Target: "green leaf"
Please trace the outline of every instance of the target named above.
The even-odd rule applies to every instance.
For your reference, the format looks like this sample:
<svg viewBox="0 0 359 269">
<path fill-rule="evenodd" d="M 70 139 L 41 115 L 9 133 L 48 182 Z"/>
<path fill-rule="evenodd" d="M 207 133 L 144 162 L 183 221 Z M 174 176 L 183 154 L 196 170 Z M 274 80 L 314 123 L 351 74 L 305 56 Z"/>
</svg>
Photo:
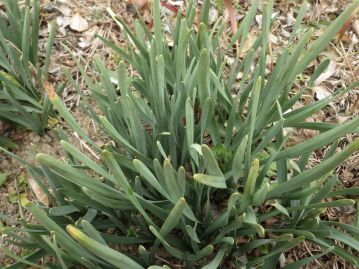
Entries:
<svg viewBox="0 0 359 269">
<path fill-rule="evenodd" d="M 359 1 L 355 0 L 352 4 L 347 5 L 346 9 L 341 13 L 339 17 L 333 22 L 327 28 L 324 33 L 322 33 L 318 39 L 314 41 L 305 56 L 294 66 L 294 70 L 293 72 L 297 74 L 303 71 L 310 63 L 319 53 L 319 52 L 323 50 L 339 31 L 343 25 L 347 20 L 352 13 L 359 5 Z"/>
<path fill-rule="evenodd" d="M 295 23 L 293 27 L 293 29 L 291 35 L 291 39 L 296 36 L 300 27 L 300 25 L 302 21 L 306 14 L 307 9 L 307 5 L 308 5 L 306 1 L 304 1 L 300 7 L 300 9 L 297 16 L 296 17 Z"/>
<path fill-rule="evenodd" d="M 122 170 L 110 152 L 105 150 L 104 152 L 103 150 L 103 156 L 106 163 L 109 166 L 110 170 L 113 174 L 115 179 L 117 180 L 119 185 L 123 190 L 126 195 L 127 198 L 133 205 L 143 216 L 148 224 L 151 225 L 155 226 L 155 225 L 152 220 L 145 211 L 135 195 L 127 179 Z"/>
<path fill-rule="evenodd" d="M 25 206 L 47 230 L 54 232 L 56 236 L 58 241 L 62 246 L 65 249 L 69 252 L 73 254 L 73 259 L 77 260 L 82 265 L 84 261 L 80 258 L 82 257 L 86 258 L 90 258 L 91 254 L 89 253 L 83 248 L 77 244 L 61 227 L 46 215 L 47 214 L 33 204 L 29 203 Z M 89 264 L 94 264 L 90 262 Z"/>
<path fill-rule="evenodd" d="M 243 169 L 242 167 L 244 159 L 245 153 L 245 151 L 248 146 L 247 145 L 248 139 L 248 135 L 246 135 L 241 142 L 239 146 L 233 159 L 232 167 L 233 177 L 236 181 L 239 178 Z"/>
<path fill-rule="evenodd" d="M 358 117 L 344 123 L 339 126 L 305 141 L 305 142 L 301 143 L 282 151 L 276 156 L 275 160 L 286 159 L 301 155 L 305 153 L 313 151 L 322 147 L 344 136 L 348 133 L 355 132 L 359 125 L 359 117 Z"/>
<path fill-rule="evenodd" d="M 205 247 L 196 254 L 197 255 L 188 254 L 171 246 L 160 234 L 154 227 L 150 226 L 149 228 L 152 233 L 159 239 L 165 248 L 170 254 L 179 259 L 192 262 L 202 259 L 212 253 L 214 249 L 212 245 L 209 245 Z"/>
<path fill-rule="evenodd" d="M 102 244 L 106 246 L 108 245 L 101 235 L 95 228 L 91 223 L 85 220 L 82 220 L 81 222 L 81 226 L 82 226 L 86 234 L 93 239 Z"/>
<path fill-rule="evenodd" d="M 223 174 L 219 166 L 217 161 L 214 156 L 210 148 L 206 145 L 202 145 L 201 148 L 203 159 L 206 169 L 207 173 L 213 176 L 223 177 Z"/>
<path fill-rule="evenodd" d="M 5 183 L 9 175 L 9 173 L 1 173 L 0 176 L 0 187 Z"/>
<path fill-rule="evenodd" d="M 256 180 L 258 176 L 259 168 L 259 160 L 257 159 L 255 159 L 252 163 L 251 167 L 249 171 L 248 177 L 245 183 L 245 186 L 243 194 L 244 194 L 245 199 L 250 199 L 250 198 L 253 194 L 255 190 L 256 184 Z"/>
<path fill-rule="evenodd" d="M 69 234 L 75 239 L 83 246 L 96 256 L 101 258 L 107 262 L 118 268 L 141 269 L 145 268 L 139 264 L 125 255 L 110 248 L 89 237 L 81 231 L 70 225 L 69 224 L 66 228 Z"/>
<path fill-rule="evenodd" d="M 91 140 L 85 132 L 78 124 L 65 105 L 61 100 L 57 94 L 55 90 L 51 84 L 45 80 L 42 81 L 43 88 L 44 88 L 46 92 L 48 97 L 53 105 L 57 110 L 61 116 L 62 116 L 75 132 L 76 132 L 87 142 L 92 145 L 95 149 L 99 149 L 97 145 Z"/>
<path fill-rule="evenodd" d="M 313 86 L 316 79 L 326 70 L 330 63 L 330 59 L 327 59 L 320 63 L 320 64 L 315 70 L 312 75 L 308 83 L 309 86 Z"/>
<path fill-rule="evenodd" d="M 201 268 L 204 269 L 214 269 L 218 268 L 218 267 L 222 261 L 226 251 L 226 247 L 221 247 L 221 248 L 216 255 L 212 261 L 208 264 Z"/>
<path fill-rule="evenodd" d="M 176 228 L 182 216 L 183 211 L 186 203 L 185 199 L 183 197 L 178 200 L 178 201 L 170 212 L 167 218 L 161 227 L 159 233 L 164 237 L 175 228 Z"/>
<path fill-rule="evenodd" d="M 58 207 L 54 207 L 49 210 L 49 214 L 53 216 L 62 216 L 70 214 L 75 212 L 79 212 L 81 210 L 79 210 L 75 207 L 71 205 L 65 205 L 67 206 Z"/>
<path fill-rule="evenodd" d="M 343 161 L 357 150 L 359 149 L 359 140 L 356 140 L 345 148 L 344 150 L 337 154 L 320 163 L 320 164 L 309 170 L 304 172 L 288 181 L 279 184 L 273 189 L 268 193 L 267 199 L 278 197 L 279 199 L 281 194 L 287 193 L 301 186 L 304 186 L 312 182 L 325 175 L 332 170 L 338 165 L 343 162 Z"/>
<path fill-rule="evenodd" d="M 61 142 L 62 147 L 69 153 L 74 157 L 99 174 L 115 183 L 116 182 L 110 174 L 98 165 L 84 154 L 68 142 L 63 140 Z"/>
<path fill-rule="evenodd" d="M 290 249 L 298 245 L 306 239 L 303 237 L 300 237 L 296 238 L 287 243 L 279 245 L 277 243 L 278 247 L 274 248 L 270 253 L 255 259 L 254 260 L 249 262 L 248 265 L 249 266 L 254 266 L 263 262 L 264 261 L 265 261 L 265 265 L 264 263 L 263 268 L 268 268 L 266 265 L 267 262 L 270 262 L 270 258 L 281 253 Z"/>
<path fill-rule="evenodd" d="M 194 113 L 192 105 L 192 101 L 190 97 L 189 96 L 186 100 L 185 106 L 186 124 L 186 134 L 188 147 L 190 148 L 193 143 L 194 141 L 194 127 L 195 129 L 194 122 Z M 196 160 L 197 158 L 197 156 L 195 154 L 191 153 L 191 149 L 190 149 L 190 153 L 193 159 Z"/>
<path fill-rule="evenodd" d="M 205 24 L 206 25 L 208 25 L 208 21 L 210 5 L 210 0 L 204 0 L 203 3 L 203 5 L 201 11 L 201 22 Z"/>
<path fill-rule="evenodd" d="M 195 174 L 194 176 L 194 180 L 204 185 L 205 185 L 216 188 L 223 189 L 227 188 L 227 187 L 224 176 L 213 176 L 202 174 Z"/>
<path fill-rule="evenodd" d="M 33 258 L 31 256 L 33 255 L 30 255 L 26 257 L 21 257 L 16 255 L 11 251 L 5 247 L 1 244 L 0 247 L 1 250 L 8 256 L 17 261 L 17 264 L 16 265 L 12 265 L 4 267 L 4 268 L 9 269 L 16 268 L 21 268 L 25 267 L 23 265 L 33 266 L 33 267 L 41 269 L 46 269 L 49 267 L 42 266 L 34 262 L 29 261 L 29 259 Z M 40 257 L 36 257 L 41 259 L 44 253 L 40 251 Z M 37 254 L 36 252 L 33 254 Z"/>
<path fill-rule="evenodd" d="M 155 37 L 156 53 L 158 55 L 162 55 L 163 53 L 163 42 L 161 24 L 160 4 L 160 0 L 155 0 L 153 1 L 153 5 L 154 31 Z"/>
<path fill-rule="evenodd" d="M 288 212 L 286 208 L 281 205 L 278 201 L 275 201 L 274 206 L 276 209 L 288 217 L 290 217 Z"/>
<path fill-rule="evenodd" d="M 188 225 L 186 225 L 186 230 L 188 234 L 194 242 L 199 243 L 200 243 L 200 241 L 196 232 L 194 228 Z"/>
<path fill-rule="evenodd" d="M 88 188 L 89 189 L 100 194 L 108 197 L 117 199 L 123 197 L 122 193 L 101 182 L 98 178 L 91 177 L 80 170 L 72 167 L 60 161 L 55 159 L 52 157 L 45 154 L 37 154 L 36 159 L 43 165 L 59 174 L 64 178 L 69 181 L 79 186 Z"/>
<path fill-rule="evenodd" d="M 168 233 L 169 234 L 172 230 L 176 228 L 182 216 L 183 212 L 186 202 L 184 198 L 183 197 L 178 200 L 178 201 L 172 209 L 169 214 L 162 226 L 159 232 L 160 236 L 161 235 L 164 239 Z M 156 253 L 158 249 L 159 242 L 158 239 L 157 239 L 153 246 L 152 253 Z"/>
<path fill-rule="evenodd" d="M 146 165 L 139 160 L 135 159 L 134 158 L 133 163 L 136 169 L 147 182 L 152 186 L 165 197 L 168 199 L 170 197 L 166 190 L 164 189 L 156 178 L 152 173 L 146 166 L 144 166 Z"/>
</svg>

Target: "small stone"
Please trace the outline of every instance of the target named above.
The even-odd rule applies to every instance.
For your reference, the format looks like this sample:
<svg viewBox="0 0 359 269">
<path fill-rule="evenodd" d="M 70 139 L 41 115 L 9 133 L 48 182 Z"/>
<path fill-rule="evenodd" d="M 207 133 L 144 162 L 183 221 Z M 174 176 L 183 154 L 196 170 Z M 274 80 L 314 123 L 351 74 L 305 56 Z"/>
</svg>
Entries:
<svg viewBox="0 0 359 269">
<path fill-rule="evenodd" d="M 44 135 L 43 140 L 44 138 L 44 141 L 48 143 L 52 142 L 52 138 L 48 135 Z"/>
<path fill-rule="evenodd" d="M 41 141 L 41 137 L 37 134 L 31 133 L 29 136 L 30 142 L 35 144 L 40 142 Z"/>
<path fill-rule="evenodd" d="M 3 170 L 8 169 L 10 164 L 10 162 L 6 159 L 4 159 L 4 160 L 0 162 L 0 169 Z"/>
<path fill-rule="evenodd" d="M 52 148 L 53 150 L 52 146 L 48 145 L 43 145 L 42 148 L 42 150 L 46 153 L 52 152 Z"/>
<path fill-rule="evenodd" d="M 217 8 L 213 7 L 212 5 L 209 11 L 209 24 L 212 25 L 218 20 L 219 14 Z"/>
<path fill-rule="evenodd" d="M 89 27 L 89 25 L 86 19 L 85 19 L 78 13 L 77 13 L 71 18 L 70 23 L 70 28 L 78 32 L 82 32 L 86 31 Z"/>
</svg>

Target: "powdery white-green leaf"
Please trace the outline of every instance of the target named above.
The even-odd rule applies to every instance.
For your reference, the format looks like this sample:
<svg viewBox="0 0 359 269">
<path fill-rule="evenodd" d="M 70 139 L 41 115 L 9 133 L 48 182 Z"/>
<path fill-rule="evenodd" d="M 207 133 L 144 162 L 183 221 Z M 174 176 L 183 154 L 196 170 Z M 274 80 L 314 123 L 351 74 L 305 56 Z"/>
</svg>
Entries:
<svg viewBox="0 0 359 269">
<path fill-rule="evenodd" d="M 211 187 L 223 189 L 227 188 L 226 181 L 224 177 L 225 176 L 214 176 L 203 174 L 195 174 L 194 176 L 194 180 L 204 185 L 210 186 Z"/>
</svg>

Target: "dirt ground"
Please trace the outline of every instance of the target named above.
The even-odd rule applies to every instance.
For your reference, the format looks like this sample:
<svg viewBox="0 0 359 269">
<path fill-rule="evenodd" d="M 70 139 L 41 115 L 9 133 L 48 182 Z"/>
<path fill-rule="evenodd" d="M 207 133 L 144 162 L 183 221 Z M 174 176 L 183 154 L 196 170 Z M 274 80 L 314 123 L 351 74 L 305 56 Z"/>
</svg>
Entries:
<svg viewBox="0 0 359 269">
<path fill-rule="evenodd" d="M 110 39 L 121 45 L 124 39 L 121 31 L 115 24 L 108 14 L 107 9 L 111 8 L 114 12 L 125 19 L 130 25 L 135 16 L 125 1 L 117 0 L 98 0 L 80 1 L 58 0 L 42 0 L 42 50 L 44 50 L 45 39 L 50 21 L 55 20 L 58 28 L 56 34 L 54 51 L 50 68 L 51 82 L 56 85 L 65 80 L 60 68 L 67 67 L 80 84 L 82 79 L 77 72 L 75 63 L 70 54 L 83 57 L 85 66 L 90 65 L 94 56 L 99 56 L 110 66 L 114 65 L 113 55 L 110 49 L 105 47 L 95 35 L 99 35 Z M 329 58 L 331 63 L 322 82 L 318 85 L 301 100 L 304 103 L 323 98 L 342 85 L 348 85 L 359 78 L 359 16 L 353 18 L 351 26 L 346 30 L 340 40 L 334 40 L 330 45 L 309 68 L 313 70 L 324 57 Z M 1 153 L 0 158 L 0 173 L 8 173 L 8 177 L 5 183 L 0 186 L 0 227 L 16 225 L 19 211 L 17 195 L 24 195 L 31 200 L 36 197 L 24 178 L 25 168 L 14 159 Z M 66 124 L 53 119 L 53 126 L 42 137 L 29 131 L 17 130 L 0 123 L 0 131 L 2 135 L 11 138 L 19 147 L 13 151 L 18 156 L 30 162 L 34 161 L 36 153 L 40 152 L 61 158 L 63 154 L 61 147 L 54 131 L 56 124 L 60 124 L 71 137 L 72 142 L 79 144 L 78 140 L 69 129 Z M 314 26 L 316 30 L 314 36 L 319 36 L 329 20 L 333 20 L 350 1 L 341 0 L 324 0 L 320 1 L 312 1 L 304 21 L 308 27 Z M 278 1 L 275 5 L 275 12 L 279 12 L 279 17 L 272 30 L 271 40 L 274 52 L 279 51 L 285 45 L 288 38 L 288 31 L 295 21 L 293 17 L 299 6 L 300 1 Z M 355 89 L 332 104 L 319 114 L 312 121 L 343 122 L 359 114 L 359 89 Z M 100 144 L 106 142 L 97 128 L 88 116 L 84 113 L 79 105 L 80 97 L 71 86 L 67 86 L 62 95 L 64 101 L 82 127 Z M 344 163 L 338 170 L 342 185 L 346 187 L 359 186 L 359 151 Z M 349 265 L 332 255 L 327 255 L 312 264 L 309 268 L 350 268 Z M 287 253 L 283 259 L 290 262 L 318 251 L 314 247 L 304 243 L 301 247 Z M 332 220 L 339 219 L 344 222 L 348 222 L 353 218 L 354 208 L 348 208 L 342 212 L 334 209 L 325 213 L 327 218 Z M 314 133 L 294 130 L 293 144 L 316 134 Z M 240 20 L 251 1 L 240 1 L 242 7 L 236 11 Z M 142 11 L 146 22 L 151 22 L 149 7 L 144 7 Z M 355 138 L 350 134 L 340 142 L 340 146 L 344 146 Z M 176 7 L 186 4 L 186 1 L 168 1 Z M 213 22 L 220 15 L 213 9 L 211 14 Z M 6 258 L 0 250 L 0 264 L 5 264 Z M 229 66 L 234 59 L 233 55 L 227 55 Z M 255 36 L 259 28 L 251 30 L 250 35 Z M 229 24 L 226 33 L 230 39 L 231 33 Z M 164 10 L 172 18 L 174 17 L 170 10 Z M 314 156 L 312 161 L 314 165 L 318 161 Z M 255 18 L 260 21 L 260 16 Z M 85 95 L 87 90 L 83 88 Z M 224 16 L 229 15 L 224 12 Z"/>
</svg>

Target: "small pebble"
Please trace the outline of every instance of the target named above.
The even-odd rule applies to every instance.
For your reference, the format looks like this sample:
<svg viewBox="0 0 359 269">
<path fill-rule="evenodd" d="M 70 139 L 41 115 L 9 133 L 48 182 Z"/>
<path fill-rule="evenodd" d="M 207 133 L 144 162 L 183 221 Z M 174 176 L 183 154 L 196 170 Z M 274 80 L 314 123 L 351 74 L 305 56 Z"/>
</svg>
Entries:
<svg viewBox="0 0 359 269">
<path fill-rule="evenodd" d="M 10 162 L 6 159 L 0 162 L 0 168 L 1 170 L 5 170 L 5 169 L 9 168 Z"/>
<path fill-rule="evenodd" d="M 32 133 L 31 132 L 29 136 L 30 142 L 35 144 L 40 142 L 41 138 L 38 134 Z"/>
</svg>

